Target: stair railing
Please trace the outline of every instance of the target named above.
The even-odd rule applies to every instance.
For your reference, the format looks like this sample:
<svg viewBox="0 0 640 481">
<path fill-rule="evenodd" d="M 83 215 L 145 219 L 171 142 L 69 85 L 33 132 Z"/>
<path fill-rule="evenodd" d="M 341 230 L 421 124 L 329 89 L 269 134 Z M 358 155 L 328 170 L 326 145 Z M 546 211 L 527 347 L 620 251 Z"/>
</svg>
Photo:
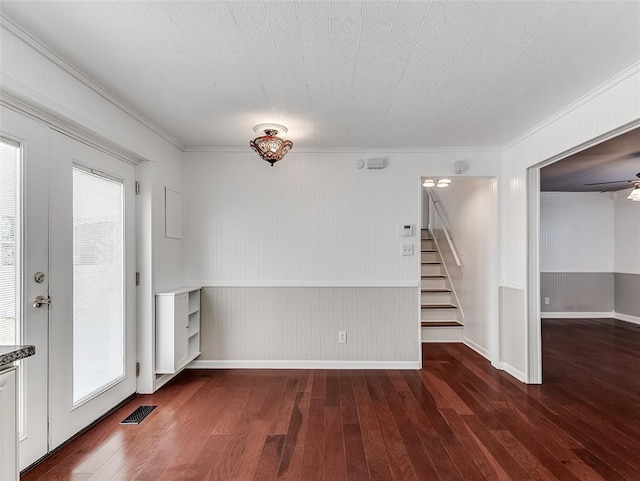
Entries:
<svg viewBox="0 0 640 481">
<path fill-rule="evenodd" d="M 441 224 L 443 233 L 448 243 L 457 266 L 461 267 L 461 262 L 448 229 L 446 220 L 439 206 L 439 202 L 436 196 L 429 190 L 431 189 L 426 189 L 427 193 Z"/>
</svg>

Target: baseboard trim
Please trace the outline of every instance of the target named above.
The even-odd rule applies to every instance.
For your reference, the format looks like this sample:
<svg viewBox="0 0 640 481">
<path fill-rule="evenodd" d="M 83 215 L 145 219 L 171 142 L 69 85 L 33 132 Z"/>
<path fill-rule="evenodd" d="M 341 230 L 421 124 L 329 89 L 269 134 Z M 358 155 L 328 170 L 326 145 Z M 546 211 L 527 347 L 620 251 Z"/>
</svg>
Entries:
<svg viewBox="0 0 640 481">
<path fill-rule="evenodd" d="M 611 318 L 615 316 L 613 310 L 608 312 L 541 312 L 540 314 L 542 319 L 556 318 L 561 319 L 577 319 L 600 318 Z"/>
<path fill-rule="evenodd" d="M 261 282 L 257 281 L 237 281 L 239 282 L 225 281 L 220 282 L 212 281 L 204 281 L 197 283 L 204 288 L 226 288 L 230 287 L 263 288 L 415 288 L 420 286 L 420 282 L 390 281 L 374 281 L 370 282 L 362 281 L 279 281 L 270 282 L 266 281 Z"/>
<path fill-rule="evenodd" d="M 625 314 L 614 312 L 613 314 L 613 318 L 634 324 L 640 325 L 640 317 Z"/>
<path fill-rule="evenodd" d="M 356 361 L 300 360 L 195 360 L 188 365 L 186 369 L 347 369 L 368 370 L 377 369 L 400 370 L 420 370 L 420 365 L 419 361 Z"/>
<path fill-rule="evenodd" d="M 508 374 L 512 376 L 524 384 L 526 381 L 526 377 L 524 373 L 515 368 L 509 364 L 505 362 L 501 362 L 496 365 L 497 368 L 504 371 Z"/>
<path fill-rule="evenodd" d="M 463 337 L 463 342 L 466 346 L 470 348 L 486 359 L 491 361 L 491 356 L 489 351 L 476 343 L 465 337 Z"/>
</svg>

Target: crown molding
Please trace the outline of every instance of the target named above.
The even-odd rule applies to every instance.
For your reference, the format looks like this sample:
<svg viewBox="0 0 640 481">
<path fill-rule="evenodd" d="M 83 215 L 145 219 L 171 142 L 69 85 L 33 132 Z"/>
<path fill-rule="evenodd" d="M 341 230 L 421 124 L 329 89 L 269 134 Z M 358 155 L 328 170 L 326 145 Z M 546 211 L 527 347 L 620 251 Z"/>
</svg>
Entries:
<svg viewBox="0 0 640 481">
<path fill-rule="evenodd" d="M 505 144 L 502 148 L 503 151 L 508 150 L 553 123 L 612 88 L 629 77 L 640 72 L 640 61 L 633 64 L 629 67 L 602 84 L 581 97 L 564 108 L 555 113 L 549 117 Z"/>
<path fill-rule="evenodd" d="M 295 153 L 339 154 L 379 155 L 388 154 L 421 154 L 444 153 L 476 153 L 480 152 L 497 153 L 502 153 L 502 147 L 484 147 L 437 147 L 433 148 L 423 147 L 410 147 L 382 148 L 360 147 L 337 147 L 333 148 L 325 147 L 293 147 L 296 149 L 289 152 L 288 157 Z M 195 147 L 185 147 L 182 151 L 192 153 L 251 153 L 251 150 L 247 143 L 247 147 L 215 147 L 211 146 Z"/>
<path fill-rule="evenodd" d="M 118 98 L 106 89 L 93 80 L 60 56 L 41 41 L 28 32 L 12 19 L 0 12 L 0 25 L 13 35 L 50 61 L 109 102 L 140 123 L 182 151 L 184 151 L 184 146 L 181 142 Z"/>
</svg>

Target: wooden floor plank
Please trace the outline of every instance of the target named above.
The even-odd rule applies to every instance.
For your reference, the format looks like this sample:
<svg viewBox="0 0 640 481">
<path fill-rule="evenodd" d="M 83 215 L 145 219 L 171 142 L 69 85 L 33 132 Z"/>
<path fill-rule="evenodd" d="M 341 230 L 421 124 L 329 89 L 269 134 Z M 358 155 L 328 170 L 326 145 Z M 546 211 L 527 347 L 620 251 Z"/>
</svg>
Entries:
<svg viewBox="0 0 640 481">
<path fill-rule="evenodd" d="M 26 481 L 174 480 L 260 481 L 510 481 L 514 480 L 565 481 L 639 481 L 640 473 L 640 327 L 611 320 L 543 320 L 543 353 L 544 385 L 527 386 L 491 366 L 481 355 L 461 344 L 424 344 L 422 371 L 351 370 L 185 370 L 155 394 L 136 397 L 26 473 L 20 478 Z M 140 405 L 158 406 L 140 425 L 122 425 L 118 423 Z"/>
</svg>

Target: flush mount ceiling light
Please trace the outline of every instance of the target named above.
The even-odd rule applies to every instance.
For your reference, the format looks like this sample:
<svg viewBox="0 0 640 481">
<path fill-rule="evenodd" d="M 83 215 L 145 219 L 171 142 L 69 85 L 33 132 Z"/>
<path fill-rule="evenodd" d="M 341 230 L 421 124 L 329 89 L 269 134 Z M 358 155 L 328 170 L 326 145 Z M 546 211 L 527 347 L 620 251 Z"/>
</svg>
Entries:
<svg viewBox="0 0 640 481">
<path fill-rule="evenodd" d="M 445 178 L 441 179 L 427 179 L 423 182 L 423 186 L 428 188 L 433 187 L 443 188 L 448 187 L 451 182 L 452 182 L 451 179 Z"/>
<path fill-rule="evenodd" d="M 280 131 L 285 134 L 289 131 L 286 127 L 276 124 L 259 124 L 254 127 L 254 131 L 258 134 L 264 134 L 252 140 L 249 143 L 252 149 L 257 152 L 260 157 L 265 161 L 270 162 L 271 166 L 276 162 L 282 159 L 289 151 L 293 146 L 293 142 L 289 140 L 284 139 L 277 136 Z"/>
</svg>

